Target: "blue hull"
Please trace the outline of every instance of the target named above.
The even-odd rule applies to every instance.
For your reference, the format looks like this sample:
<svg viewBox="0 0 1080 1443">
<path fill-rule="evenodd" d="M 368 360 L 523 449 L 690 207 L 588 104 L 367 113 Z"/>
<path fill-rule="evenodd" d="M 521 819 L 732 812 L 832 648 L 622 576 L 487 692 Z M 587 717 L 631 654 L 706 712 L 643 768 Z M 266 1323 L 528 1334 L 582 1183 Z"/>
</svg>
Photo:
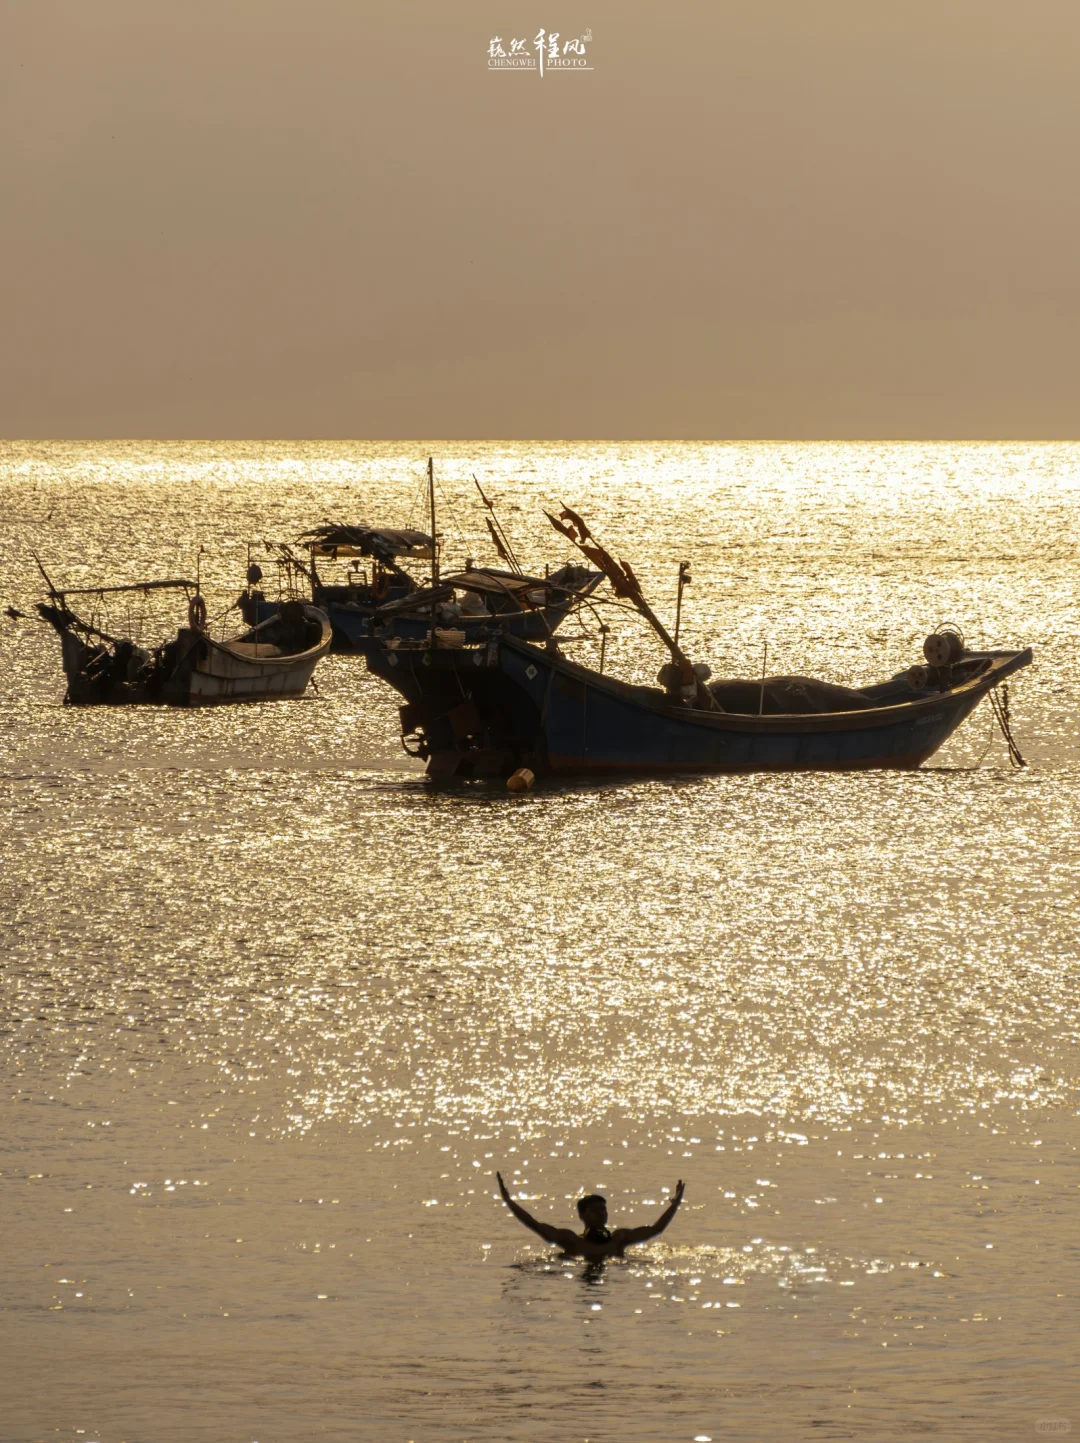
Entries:
<svg viewBox="0 0 1080 1443">
<path fill-rule="evenodd" d="M 525 765 L 538 774 L 568 776 L 661 773 L 833 770 L 917 767 L 934 753 L 992 688 L 1032 660 L 1031 651 L 970 654 L 968 669 L 979 673 L 956 685 L 914 694 L 899 680 L 872 690 L 876 703 L 863 710 L 796 715 L 757 716 L 691 709 L 650 688 L 633 687 L 570 662 L 545 649 L 504 634 L 481 645 L 457 649 L 373 645 L 367 653 L 368 667 L 405 697 L 401 723 L 406 750 L 427 760 L 429 773 L 436 776 L 498 776 Z"/>
</svg>

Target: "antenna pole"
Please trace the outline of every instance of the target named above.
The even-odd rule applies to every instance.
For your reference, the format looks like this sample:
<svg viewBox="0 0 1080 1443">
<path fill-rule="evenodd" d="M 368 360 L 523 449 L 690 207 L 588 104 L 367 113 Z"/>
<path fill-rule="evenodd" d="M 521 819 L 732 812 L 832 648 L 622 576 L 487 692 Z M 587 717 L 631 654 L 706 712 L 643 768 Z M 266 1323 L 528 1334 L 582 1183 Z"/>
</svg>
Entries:
<svg viewBox="0 0 1080 1443">
<path fill-rule="evenodd" d="M 429 456 L 428 463 L 428 481 L 430 524 L 432 539 L 432 586 L 438 586 L 439 580 L 438 541 L 436 531 L 436 504 L 433 465 L 433 458 Z"/>
<path fill-rule="evenodd" d="M 437 609 L 436 594 L 439 582 L 438 542 L 436 528 L 436 505 L 433 466 L 433 458 L 429 455 L 428 464 L 428 482 L 430 525 L 432 541 L 432 585 L 433 591 L 430 617 L 429 640 L 429 649 L 435 650 L 435 633 Z"/>
<path fill-rule="evenodd" d="M 690 584 L 691 579 L 689 573 L 690 561 L 679 562 L 676 613 L 674 639 L 676 646 L 678 646 L 680 633 L 683 592 L 686 585 Z"/>
<path fill-rule="evenodd" d="M 762 671 L 759 695 L 759 702 L 758 715 L 763 715 L 763 706 L 764 690 L 766 675 L 768 648 L 767 640 L 764 642 Z"/>
</svg>

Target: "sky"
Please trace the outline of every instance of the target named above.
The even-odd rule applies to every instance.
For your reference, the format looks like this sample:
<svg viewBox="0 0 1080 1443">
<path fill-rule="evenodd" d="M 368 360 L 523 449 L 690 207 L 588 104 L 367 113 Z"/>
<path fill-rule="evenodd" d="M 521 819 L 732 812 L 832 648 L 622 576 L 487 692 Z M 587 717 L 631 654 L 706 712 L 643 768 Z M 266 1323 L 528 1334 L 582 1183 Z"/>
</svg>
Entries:
<svg viewBox="0 0 1080 1443">
<path fill-rule="evenodd" d="M 1080 4 L 1072 0 L 612 0 L 182 0 L 0 0 L 0 435 L 9 438 L 1078 438 L 1080 434 Z M 540 29 L 587 42 L 588 71 L 488 71 L 490 40 L 534 39 Z"/>
</svg>

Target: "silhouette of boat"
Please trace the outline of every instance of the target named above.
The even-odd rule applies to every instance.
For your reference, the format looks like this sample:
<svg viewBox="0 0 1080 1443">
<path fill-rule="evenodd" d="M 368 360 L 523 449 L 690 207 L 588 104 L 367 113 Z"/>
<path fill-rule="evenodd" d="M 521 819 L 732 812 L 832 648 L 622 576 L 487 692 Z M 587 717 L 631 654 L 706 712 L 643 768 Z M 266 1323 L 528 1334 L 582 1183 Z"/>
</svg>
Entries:
<svg viewBox="0 0 1080 1443">
<path fill-rule="evenodd" d="M 37 605 L 37 612 L 60 635 L 63 668 L 67 683 L 66 705 L 115 705 L 156 704 L 191 706 L 298 697 L 306 690 L 316 666 L 330 648 L 331 626 L 326 614 L 316 608 L 296 602 L 286 603 L 270 618 L 236 636 L 218 641 L 206 630 L 206 605 L 197 583 L 182 578 L 109 587 L 57 590 L 47 579 L 51 600 Z M 70 604 L 72 597 L 104 597 L 169 590 L 184 591 L 188 597 L 188 625 L 178 628 L 175 638 L 151 650 L 128 638 L 116 636 L 78 615 Z"/>
<path fill-rule="evenodd" d="M 279 543 L 271 548 L 282 595 L 304 599 L 328 613 L 333 629 L 332 651 L 364 654 L 375 637 L 422 640 L 434 626 L 473 639 L 495 619 L 512 635 L 541 640 L 554 634 L 578 603 L 589 597 L 603 579 L 603 573 L 573 562 L 541 577 L 525 573 L 487 495 L 475 483 L 487 513 L 487 530 L 506 569 L 476 565 L 471 559 L 462 571 L 451 574 L 440 571 L 433 458 L 426 465 L 431 532 L 328 522 L 302 533 L 293 544 Z M 262 566 L 249 560 L 247 583 L 236 604 L 249 625 L 259 624 L 275 613 L 281 601 L 268 599 L 260 585 L 264 579 Z M 429 563 L 430 582 L 418 582 L 407 567 Z M 344 576 L 332 581 L 320 567 L 345 564 Z"/>
<path fill-rule="evenodd" d="M 763 682 L 719 683 L 709 689 L 719 709 L 708 709 L 656 687 L 632 685 L 567 660 L 555 651 L 503 633 L 476 644 L 453 648 L 406 642 L 368 649 L 367 666 L 402 695 L 401 722 L 405 750 L 425 761 L 433 777 L 499 777 L 525 766 L 537 775 L 567 776 L 758 771 L 854 770 L 918 767 L 946 741 L 983 697 L 1032 660 L 1032 651 L 965 651 L 947 670 L 927 668 L 924 685 L 914 685 L 909 671 L 868 689 L 835 688 L 808 678 L 768 678 Z"/>
<path fill-rule="evenodd" d="M 925 661 L 875 686 L 854 689 L 803 676 L 709 682 L 709 667 L 692 664 L 678 643 L 679 621 L 689 562 L 680 564 L 675 632 L 672 636 L 651 609 L 628 562 L 616 560 L 595 540 L 585 522 L 569 508 L 550 520 L 608 577 L 617 596 L 632 603 L 672 655 L 658 673 L 658 688 L 630 684 L 565 659 L 553 637 L 541 648 L 494 626 L 472 644 L 445 645 L 434 627 L 422 642 L 394 638 L 368 649 L 368 667 L 402 695 L 402 744 L 437 777 L 509 776 L 520 769 L 557 776 L 793 770 L 853 770 L 918 767 L 956 730 L 984 696 L 989 694 L 1014 762 L 1024 765 L 1009 729 L 1007 688 L 995 695 L 1007 678 L 1032 662 L 1032 651 L 972 651 L 955 629 L 939 629 L 924 642 Z"/>
<path fill-rule="evenodd" d="M 475 637 L 497 617 L 512 635 L 541 640 L 555 633 L 575 606 L 590 595 L 604 578 L 601 572 L 571 562 L 543 577 L 505 569 L 472 565 L 466 570 L 440 576 L 436 585 L 421 584 L 372 548 L 394 544 L 386 538 L 423 535 L 350 527 L 334 529 L 357 539 L 331 548 L 321 542 L 318 553 L 312 546 L 310 562 L 305 561 L 289 546 L 279 546 L 279 560 L 287 576 L 285 587 L 294 597 L 304 593 L 329 617 L 333 630 L 331 651 L 364 655 L 375 637 L 422 640 L 431 628 L 434 613 L 435 626 Z M 274 615 L 282 603 L 268 599 L 257 586 L 263 579 L 261 566 L 249 566 L 249 581 L 237 604 L 246 622 L 255 625 Z M 340 582 L 330 582 L 317 570 L 316 554 L 329 555 L 335 560 L 364 556 L 372 559 L 370 568 L 357 566 Z M 408 554 L 416 557 L 424 554 L 415 549 Z"/>
</svg>

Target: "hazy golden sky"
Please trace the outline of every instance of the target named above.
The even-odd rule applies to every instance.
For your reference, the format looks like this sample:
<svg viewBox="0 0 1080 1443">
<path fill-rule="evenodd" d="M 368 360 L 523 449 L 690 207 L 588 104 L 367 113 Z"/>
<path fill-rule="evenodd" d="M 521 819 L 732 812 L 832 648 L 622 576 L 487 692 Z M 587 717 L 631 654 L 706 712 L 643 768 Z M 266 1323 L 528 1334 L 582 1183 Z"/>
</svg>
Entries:
<svg viewBox="0 0 1080 1443">
<path fill-rule="evenodd" d="M 4 299 L 0 328 L 0 434 L 10 437 L 1077 437 L 1080 387 L 1080 0 L 721 0 L 663 5 L 631 0 L 381 0 L 0 0 L 0 238 Z M 590 73 L 488 73 L 488 41 L 592 29 Z"/>
</svg>

